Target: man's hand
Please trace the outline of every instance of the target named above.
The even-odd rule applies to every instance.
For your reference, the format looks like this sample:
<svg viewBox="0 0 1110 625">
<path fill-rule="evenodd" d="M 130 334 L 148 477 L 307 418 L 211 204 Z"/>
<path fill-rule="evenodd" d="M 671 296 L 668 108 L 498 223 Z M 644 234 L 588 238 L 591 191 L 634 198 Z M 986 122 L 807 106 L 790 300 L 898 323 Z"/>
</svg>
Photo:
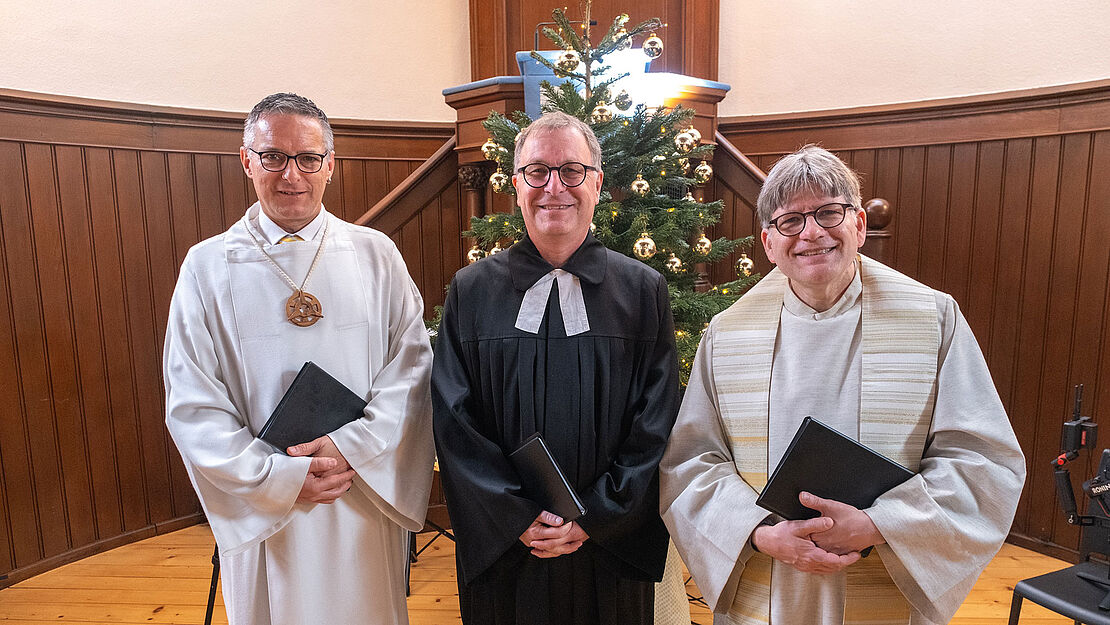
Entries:
<svg viewBox="0 0 1110 625">
<path fill-rule="evenodd" d="M 816 545 L 810 537 L 813 533 L 826 531 L 833 527 L 833 520 L 824 517 L 799 521 L 783 521 L 773 525 L 759 525 L 752 534 L 752 542 L 757 550 L 775 559 L 786 563 L 803 572 L 824 574 L 837 572 L 859 560 L 860 554 L 855 552 L 844 555 L 832 553 Z"/>
<path fill-rule="evenodd" d="M 833 522 L 830 529 L 813 533 L 811 537 L 815 544 L 826 551 L 841 555 L 860 551 L 870 546 L 886 542 L 868 515 L 864 512 L 850 505 L 833 500 L 822 498 L 807 492 L 802 492 L 798 497 L 803 506 L 819 511 L 823 518 L 830 518 Z"/>
<path fill-rule="evenodd" d="M 551 558 L 575 552 L 589 538 L 588 534 L 577 524 L 573 522 L 564 523 L 561 518 L 547 511 L 543 511 L 539 515 L 520 537 L 521 542 L 531 548 L 532 555 L 542 558 Z"/>
<path fill-rule="evenodd" d="M 349 490 L 353 482 L 355 473 L 352 469 L 339 473 L 334 473 L 337 462 L 334 458 L 326 457 L 313 457 L 310 462 L 310 467 L 297 499 L 298 503 L 318 503 L 331 504 Z"/>
<path fill-rule="evenodd" d="M 320 478 L 342 473 L 351 469 L 350 465 L 329 436 L 325 435 L 312 441 L 292 446 L 287 449 L 287 453 L 291 456 L 308 456 L 333 458 L 338 462 L 333 469 L 320 474 Z"/>
<path fill-rule="evenodd" d="M 329 437 L 325 435 L 314 440 L 289 447 L 287 451 L 290 456 L 312 456 L 310 467 L 297 499 L 300 503 L 332 503 L 348 491 L 352 486 L 355 473 Z"/>
</svg>

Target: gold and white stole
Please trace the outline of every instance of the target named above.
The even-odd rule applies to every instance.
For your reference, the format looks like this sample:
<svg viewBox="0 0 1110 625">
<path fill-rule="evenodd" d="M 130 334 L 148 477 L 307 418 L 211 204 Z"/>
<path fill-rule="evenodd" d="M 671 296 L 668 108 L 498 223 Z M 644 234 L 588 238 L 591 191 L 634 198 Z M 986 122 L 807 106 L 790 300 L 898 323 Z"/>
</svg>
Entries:
<svg viewBox="0 0 1110 625">
<path fill-rule="evenodd" d="M 935 296 L 930 288 L 871 259 L 860 255 L 862 290 L 862 368 L 860 442 L 914 471 L 918 470 L 931 422 L 936 393 L 937 356 L 940 342 Z M 738 474 L 759 493 L 765 485 L 768 477 L 768 424 L 771 370 L 785 289 L 790 288 L 786 276 L 776 268 L 718 318 L 713 350 L 712 369 L 724 428 L 728 435 Z M 910 607 L 889 576 L 880 558 L 874 555 L 847 568 L 845 623 L 909 623 Z M 770 624 L 771 558 L 757 552 L 747 561 L 728 615 L 736 624 Z"/>
</svg>

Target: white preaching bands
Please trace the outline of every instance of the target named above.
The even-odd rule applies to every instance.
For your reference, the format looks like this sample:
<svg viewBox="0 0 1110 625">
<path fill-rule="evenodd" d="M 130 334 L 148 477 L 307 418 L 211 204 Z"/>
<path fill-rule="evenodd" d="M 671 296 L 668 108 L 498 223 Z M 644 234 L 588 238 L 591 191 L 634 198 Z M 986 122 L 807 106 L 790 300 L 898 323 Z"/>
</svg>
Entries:
<svg viewBox="0 0 1110 625">
<path fill-rule="evenodd" d="M 515 327 L 526 332 L 537 334 L 542 321 L 553 282 L 557 280 L 559 285 L 559 303 L 567 336 L 572 336 L 588 331 L 589 327 L 580 279 L 574 275 L 561 269 L 555 269 L 542 277 L 525 292 L 517 318 Z"/>
</svg>

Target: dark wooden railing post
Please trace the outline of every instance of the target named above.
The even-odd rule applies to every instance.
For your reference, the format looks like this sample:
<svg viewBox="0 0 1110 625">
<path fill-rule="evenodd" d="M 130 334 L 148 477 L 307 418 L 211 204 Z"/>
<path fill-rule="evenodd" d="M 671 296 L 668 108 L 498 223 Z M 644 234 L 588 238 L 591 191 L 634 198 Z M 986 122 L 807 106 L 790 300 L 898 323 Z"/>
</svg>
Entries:
<svg viewBox="0 0 1110 625">
<path fill-rule="evenodd" d="M 486 190 L 489 174 L 481 164 L 467 164 L 459 167 L 459 178 L 464 190 L 467 221 L 464 225 L 465 229 L 470 229 L 470 219 L 484 215 L 486 211 Z M 472 245 L 472 241 L 467 241 Z"/>
<path fill-rule="evenodd" d="M 882 198 L 873 198 L 864 203 L 863 209 L 867 216 L 867 234 L 865 242 L 861 250 L 864 254 L 885 264 L 889 264 L 892 260 L 889 256 L 891 251 L 889 243 L 892 236 L 892 232 L 888 228 L 893 218 L 893 209 L 890 203 Z"/>
</svg>

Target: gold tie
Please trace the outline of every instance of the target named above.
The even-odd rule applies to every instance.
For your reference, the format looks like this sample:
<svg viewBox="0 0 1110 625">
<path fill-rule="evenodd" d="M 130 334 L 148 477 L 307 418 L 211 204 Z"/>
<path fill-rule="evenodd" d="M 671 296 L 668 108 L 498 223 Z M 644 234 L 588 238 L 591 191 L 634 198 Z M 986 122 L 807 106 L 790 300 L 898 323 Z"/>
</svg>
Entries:
<svg viewBox="0 0 1110 625">
<path fill-rule="evenodd" d="M 298 235 L 292 234 L 294 235 L 285 235 L 276 243 L 280 244 L 288 242 L 303 241 L 303 238 Z"/>
</svg>

